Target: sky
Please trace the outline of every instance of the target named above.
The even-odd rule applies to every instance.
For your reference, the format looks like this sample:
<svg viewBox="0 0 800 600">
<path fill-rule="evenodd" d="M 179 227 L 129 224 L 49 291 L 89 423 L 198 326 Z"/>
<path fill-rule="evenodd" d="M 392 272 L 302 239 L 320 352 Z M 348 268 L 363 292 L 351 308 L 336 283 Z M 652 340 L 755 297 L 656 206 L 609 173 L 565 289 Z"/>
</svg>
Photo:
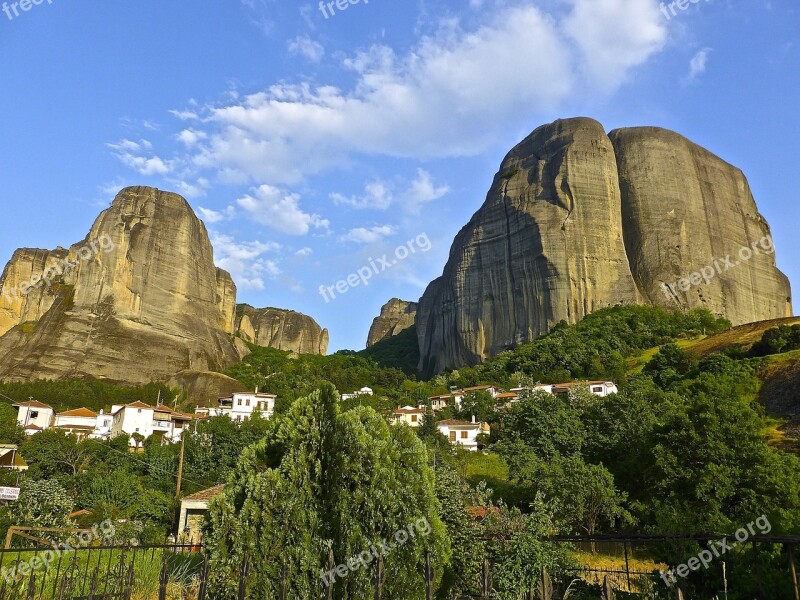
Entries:
<svg viewBox="0 0 800 600">
<path fill-rule="evenodd" d="M 331 332 L 331 351 L 363 348 L 371 321 L 390 297 L 418 300 L 428 283 L 442 273 L 454 236 L 480 206 L 504 155 L 536 127 L 563 117 L 586 116 L 599 120 L 607 129 L 650 124 L 676 130 L 746 172 L 760 210 L 772 227 L 779 267 L 800 286 L 800 251 L 794 231 L 800 221 L 800 6 L 796 0 L 684 0 L 672 9 L 653 0 L 363 0 L 330 4 L 288 0 L 102 0 L 38 0 L 38 4 L 0 4 L 0 172 L 2 207 L 0 262 L 5 263 L 17 247 L 66 247 L 84 238 L 96 217 L 125 185 L 148 185 L 183 194 L 209 229 L 217 264 L 233 274 L 240 302 L 297 310 L 310 315 Z"/>
</svg>

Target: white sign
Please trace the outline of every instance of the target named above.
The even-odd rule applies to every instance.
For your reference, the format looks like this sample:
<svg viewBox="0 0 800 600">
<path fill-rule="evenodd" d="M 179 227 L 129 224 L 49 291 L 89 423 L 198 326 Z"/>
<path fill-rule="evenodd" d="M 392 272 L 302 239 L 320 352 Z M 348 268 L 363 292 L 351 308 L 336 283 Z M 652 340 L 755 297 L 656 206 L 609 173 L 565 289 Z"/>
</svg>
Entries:
<svg viewBox="0 0 800 600">
<path fill-rule="evenodd" d="M 20 493 L 20 488 L 14 487 L 0 487 L 0 500 L 18 500 Z"/>
</svg>

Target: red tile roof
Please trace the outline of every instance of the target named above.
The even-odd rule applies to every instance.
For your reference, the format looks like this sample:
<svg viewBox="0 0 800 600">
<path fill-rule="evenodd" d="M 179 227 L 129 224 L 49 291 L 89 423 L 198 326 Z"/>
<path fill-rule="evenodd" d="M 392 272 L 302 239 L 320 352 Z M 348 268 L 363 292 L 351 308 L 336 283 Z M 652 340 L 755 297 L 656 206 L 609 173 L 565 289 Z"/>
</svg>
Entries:
<svg viewBox="0 0 800 600">
<path fill-rule="evenodd" d="M 98 415 L 92 411 L 86 408 L 80 408 L 76 409 L 67 411 L 57 414 L 58 417 L 75 417 L 96 418 Z"/>
<path fill-rule="evenodd" d="M 403 408 L 398 408 L 392 413 L 395 414 L 420 414 L 425 412 L 425 410 L 424 409 L 416 408 L 409 409 Z"/>
<path fill-rule="evenodd" d="M 473 423 L 469 421 L 460 420 L 452 419 L 447 420 L 438 421 L 437 425 L 456 426 L 469 426 L 480 427 L 481 423 Z"/>
<path fill-rule="evenodd" d="M 12 406 L 19 407 L 42 408 L 53 410 L 52 407 L 36 400 L 27 401 L 15 404 Z"/>
<path fill-rule="evenodd" d="M 194 494 L 184 497 L 183 500 L 193 500 L 197 501 L 210 500 L 217 496 L 221 495 L 224 491 L 225 486 L 224 484 L 218 485 L 208 489 L 203 490 Z"/>
</svg>

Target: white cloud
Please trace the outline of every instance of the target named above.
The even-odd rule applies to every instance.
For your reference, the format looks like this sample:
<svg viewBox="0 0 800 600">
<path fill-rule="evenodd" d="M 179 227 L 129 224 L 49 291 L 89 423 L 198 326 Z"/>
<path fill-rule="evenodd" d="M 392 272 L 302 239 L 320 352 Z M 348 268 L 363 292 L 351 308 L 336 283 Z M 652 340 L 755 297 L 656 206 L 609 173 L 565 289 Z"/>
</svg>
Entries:
<svg viewBox="0 0 800 600">
<path fill-rule="evenodd" d="M 233 206 L 229 206 L 221 211 L 217 211 L 198 206 L 198 211 L 203 221 L 213 224 L 232 219 L 235 215 L 235 209 Z"/>
<path fill-rule="evenodd" d="M 257 290 L 263 290 L 266 286 L 265 278 L 272 279 L 280 275 L 281 271 L 276 261 L 264 258 L 264 254 L 280 250 L 280 245 L 272 242 L 266 243 L 258 241 L 237 242 L 233 237 L 212 231 L 210 235 L 215 254 L 215 261 L 217 266 L 228 271 L 239 288 Z"/>
<path fill-rule="evenodd" d="M 305 36 L 298 36 L 298 37 L 290 41 L 288 47 L 290 53 L 304 57 L 309 61 L 313 63 L 318 63 L 325 55 L 325 50 L 322 45 Z"/>
<path fill-rule="evenodd" d="M 417 176 L 413 181 L 402 184 L 406 189 L 398 192 L 392 189 L 397 186 L 379 180 L 370 182 L 365 185 L 364 193 L 358 197 L 347 197 L 339 193 L 329 194 L 332 201 L 338 205 L 344 205 L 359 209 L 369 209 L 384 210 L 395 204 L 412 214 L 418 214 L 421 205 L 441 198 L 450 191 L 449 186 L 435 184 L 430 173 L 420 168 L 417 172 Z"/>
<path fill-rule="evenodd" d="M 304 212 L 300 207 L 300 197 L 296 194 L 284 192 L 279 189 L 269 185 L 263 185 L 250 191 L 252 192 L 237 200 L 237 204 L 255 221 L 278 231 L 291 235 L 305 235 L 313 228 L 328 229 L 330 222 L 317 215 Z"/>
<path fill-rule="evenodd" d="M 374 181 L 366 184 L 364 194 L 360 197 L 346 197 L 338 193 L 333 193 L 329 195 L 336 205 L 346 205 L 360 209 L 385 209 L 392 205 L 393 197 L 392 193 L 388 188 L 388 184 L 382 181 Z"/>
<path fill-rule="evenodd" d="M 191 147 L 198 143 L 198 142 L 207 138 L 207 134 L 205 132 L 192 129 L 185 129 L 178 134 L 177 137 L 186 147 Z"/>
<path fill-rule="evenodd" d="M 152 144 L 146 140 L 141 140 L 138 142 L 124 139 L 114 144 L 110 143 L 106 145 L 113 150 L 117 158 L 124 164 L 130 168 L 145 176 L 157 175 L 165 175 L 171 173 L 175 167 L 175 161 L 165 160 L 156 155 L 148 156 L 144 154 L 152 149 Z"/>
<path fill-rule="evenodd" d="M 309 256 L 313 254 L 313 250 L 310 248 L 306 247 L 299 250 L 295 252 L 295 256 L 305 257 Z"/>
<path fill-rule="evenodd" d="M 412 183 L 406 195 L 405 204 L 408 211 L 415 214 L 418 213 L 423 204 L 440 199 L 450 191 L 449 186 L 445 185 L 437 186 L 429 173 L 422 169 L 418 169 L 418 173 L 417 177 Z"/>
<path fill-rule="evenodd" d="M 365 228 L 361 227 L 352 229 L 344 235 L 340 237 L 340 241 L 365 244 L 375 242 L 395 233 L 395 229 L 387 224 L 382 226 L 376 226 L 369 228 Z"/>
<path fill-rule="evenodd" d="M 693 80 L 706 71 L 708 59 L 712 48 L 706 47 L 697 52 L 690 61 L 688 79 L 689 81 Z"/>
<path fill-rule="evenodd" d="M 201 110 L 207 137 L 188 158 L 195 168 L 234 174 L 251 182 L 292 185 L 315 173 L 350 164 L 360 154 L 421 158 L 473 155 L 485 149 L 502 135 L 534 119 L 539 112 L 551 112 L 577 95 L 611 92 L 624 82 L 630 71 L 661 49 L 666 38 L 666 27 L 655 0 L 568 0 L 566 12 L 547 13 L 530 2 L 514 5 L 502 3 L 485 9 L 484 25 L 467 32 L 454 20 L 443 22 L 437 34 L 424 37 L 403 56 L 384 46 L 375 46 L 342 62 L 357 78 L 350 90 L 324 85 L 277 83 L 268 89 Z M 197 110 L 174 112 L 181 119 L 198 119 Z"/>
</svg>

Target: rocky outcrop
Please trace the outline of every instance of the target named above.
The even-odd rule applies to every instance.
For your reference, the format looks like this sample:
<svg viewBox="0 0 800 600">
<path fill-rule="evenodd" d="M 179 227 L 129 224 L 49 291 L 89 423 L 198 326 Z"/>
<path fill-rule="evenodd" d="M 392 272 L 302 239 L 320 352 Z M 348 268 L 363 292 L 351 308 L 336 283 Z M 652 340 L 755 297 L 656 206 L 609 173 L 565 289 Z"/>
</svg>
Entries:
<svg viewBox="0 0 800 600">
<path fill-rule="evenodd" d="M 138 384 L 167 379 L 181 370 L 217 371 L 241 359 L 242 354 L 232 340 L 235 287 L 228 274 L 214 267 L 213 252 L 205 227 L 181 196 L 145 187 L 122 189 L 110 207 L 99 216 L 85 240 L 64 251 L 17 251 L 0 279 L 0 334 L 0 380 L 57 379 L 71 377 L 96 378 L 126 384 Z M 29 292 L 25 286 L 36 284 Z"/>
<path fill-rule="evenodd" d="M 652 304 L 682 309 L 705 308 L 718 315 L 727 317 L 734 325 L 792 315 L 789 281 L 776 267 L 769 225 L 759 213 L 747 180 L 741 171 L 677 133 L 653 127 L 613 130 L 609 135 L 616 152 L 621 189 L 626 245 L 634 279 L 645 298 Z M 677 285 L 678 281 L 704 269 L 707 276 L 700 285 Z"/>
<path fill-rule="evenodd" d="M 367 348 L 379 342 L 395 336 L 416 324 L 415 323 L 418 304 L 413 302 L 408 302 L 395 298 L 384 305 L 381 309 L 380 315 L 374 319 L 368 335 Z"/>
<path fill-rule="evenodd" d="M 166 384 L 171 388 L 178 388 L 186 396 L 191 405 L 202 406 L 209 406 L 213 401 L 223 397 L 229 397 L 234 393 L 251 391 L 238 381 L 223 374 L 213 372 L 183 371 L 174 375 Z"/>
<path fill-rule="evenodd" d="M 613 305 L 641 303 L 680 308 L 704 307 L 737 323 L 791 316 L 789 281 L 776 269 L 774 255 L 765 251 L 719 276 L 709 285 L 696 286 L 682 294 L 665 293 L 670 285 L 744 246 L 752 248 L 770 232 L 757 210 L 743 173 L 677 134 L 653 128 L 625 129 L 607 135 L 601 124 L 588 118 L 560 120 L 537 129 L 506 156 L 483 205 L 456 237 L 442 277 L 431 283 L 421 299 L 417 317 L 421 370 L 428 374 L 475 363 L 545 334 L 561 319 L 573 324 L 597 309 Z"/>
<path fill-rule="evenodd" d="M 239 336 L 246 341 L 258 345 L 301 354 L 309 354 L 326 355 L 329 343 L 329 334 L 327 329 L 323 329 L 315 320 L 308 316 L 292 311 L 273 308 L 256 309 L 248 305 L 239 305 L 237 312 L 238 316 L 236 326 L 236 330 Z"/>
</svg>

